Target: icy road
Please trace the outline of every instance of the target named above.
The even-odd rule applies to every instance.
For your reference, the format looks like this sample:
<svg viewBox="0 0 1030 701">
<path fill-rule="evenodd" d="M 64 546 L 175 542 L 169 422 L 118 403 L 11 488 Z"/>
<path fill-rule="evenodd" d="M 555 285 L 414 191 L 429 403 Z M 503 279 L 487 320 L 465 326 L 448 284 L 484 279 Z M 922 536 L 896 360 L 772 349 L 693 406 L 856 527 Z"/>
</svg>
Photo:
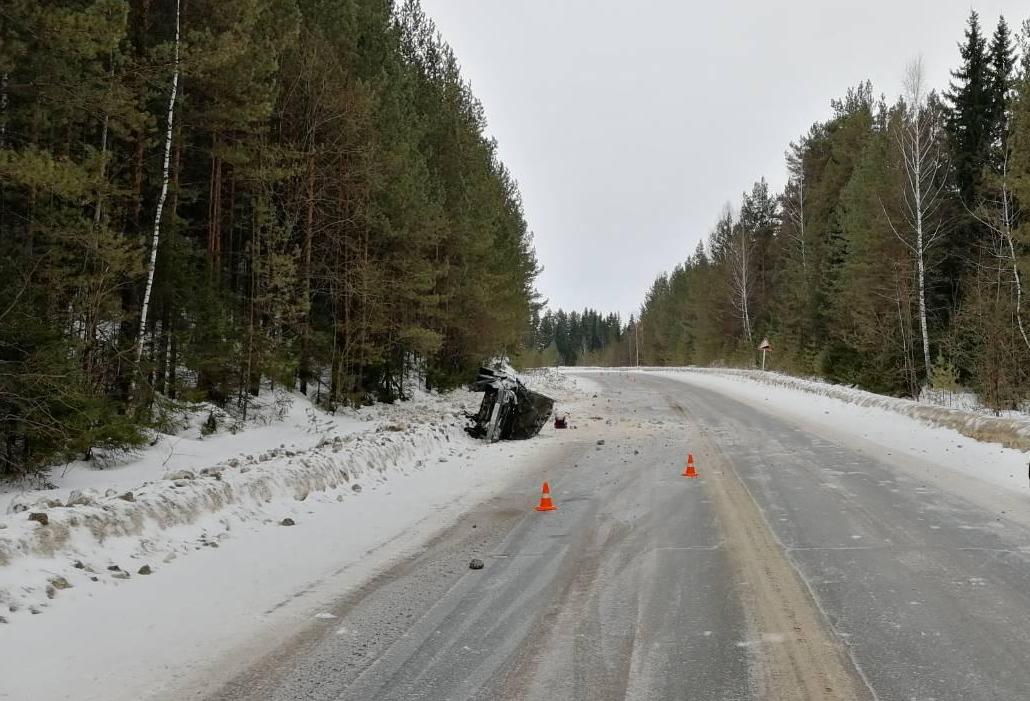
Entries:
<svg viewBox="0 0 1030 701">
<path fill-rule="evenodd" d="M 605 389 L 573 422 L 579 426 L 541 450 L 540 464 L 522 486 L 475 507 L 421 552 L 340 599 L 331 614 L 207 698 L 214 699 L 433 699 L 1030 699 L 1030 497 L 1010 492 L 987 500 L 964 488 L 965 482 L 927 479 L 923 464 L 863 443 L 845 424 L 831 432 L 779 417 L 772 406 L 745 403 L 706 388 L 651 375 L 610 373 L 592 377 Z M 549 481 L 559 510 L 543 514 L 532 510 L 542 479 Z M 696 457 L 700 480 L 681 477 L 688 451 Z M 483 558 L 485 569 L 468 570 L 470 557 Z"/>
</svg>

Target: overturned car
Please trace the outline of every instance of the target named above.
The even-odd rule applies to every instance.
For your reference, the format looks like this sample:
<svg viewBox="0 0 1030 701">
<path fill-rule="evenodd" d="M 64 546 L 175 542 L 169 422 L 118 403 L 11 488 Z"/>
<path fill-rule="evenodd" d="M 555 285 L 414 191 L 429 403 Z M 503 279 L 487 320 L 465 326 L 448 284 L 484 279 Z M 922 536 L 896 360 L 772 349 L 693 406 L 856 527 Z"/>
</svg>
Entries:
<svg viewBox="0 0 1030 701">
<path fill-rule="evenodd" d="M 517 378 L 510 374 L 481 367 L 477 377 L 469 389 L 485 393 L 477 414 L 466 414 L 471 422 L 465 429 L 474 438 L 484 438 L 492 442 L 513 439 L 527 439 L 537 435 L 550 416 L 555 400 L 527 389 Z"/>
</svg>

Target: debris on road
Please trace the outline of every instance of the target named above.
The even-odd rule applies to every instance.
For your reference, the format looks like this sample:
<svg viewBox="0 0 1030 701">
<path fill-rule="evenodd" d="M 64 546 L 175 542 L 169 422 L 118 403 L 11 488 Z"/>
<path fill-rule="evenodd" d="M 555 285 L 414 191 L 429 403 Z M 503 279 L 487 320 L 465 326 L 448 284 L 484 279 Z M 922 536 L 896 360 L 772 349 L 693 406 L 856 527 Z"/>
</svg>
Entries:
<svg viewBox="0 0 1030 701">
<path fill-rule="evenodd" d="M 474 558 L 469 561 L 469 569 L 474 570 L 479 570 L 484 568 L 484 563 L 481 559 Z"/>
<path fill-rule="evenodd" d="M 550 415 L 555 400 L 528 389 L 514 375 L 501 371 L 480 368 L 477 378 L 470 387 L 471 391 L 483 392 L 484 396 L 478 412 L 466 416 L 473 422 L 465 429 L 473 438 L 485 438 L 491 442 L 513 439 L 527 439 L 537 435 Z"/>
</svg>

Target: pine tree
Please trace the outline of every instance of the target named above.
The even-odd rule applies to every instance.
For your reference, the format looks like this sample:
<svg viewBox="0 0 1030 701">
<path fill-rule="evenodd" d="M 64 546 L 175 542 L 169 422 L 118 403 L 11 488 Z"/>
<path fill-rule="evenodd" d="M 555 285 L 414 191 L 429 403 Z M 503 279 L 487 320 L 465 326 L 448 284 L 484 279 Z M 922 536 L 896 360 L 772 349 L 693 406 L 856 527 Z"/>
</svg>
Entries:
<svg viewBox="0 0 1030 701">
<path fill-rule="evenodd" d="M 120 133 L 141 118 L 118 85 L 127 26 L 127 4 L 114 0 L 98 0 L 92 3 L 62 3 L 53 8 L 18 2 L 5 9 L 5 40 L 0 51 L 0 70 L 3 74 L 3 138 L 0 160 L 0 361 L 5 366 L 0 381 L 0 474 L 18 474 L 38 469 L 49 461 L 87 456 L 93 448 L 137 444 L 143 439 L 138 430 L 120 411 L 113 387 L 122 358 L 109 330 L 121 320 L 120 289 L 141 270 L 138 246 L 118 233 L 119 220 L 112 194 L 116 191 L 111 166 Z"/>
<path fill-rule="evenodd" d="M 39 3 L 12 0 L 4 8 L 4 40 L 0 46 L 0 318 L 0 474 L 25 472 L 98 446 L 134 445 L 158 408 L 175 399 L 214 401 L 245 417 L 256 396 L 271 387 L 302 388 L 327 405 L 404 397 L 418 374 L 439 386 L 453 386 L 479 361 L 522 344 L 538 301 L 532 285 L 538 269 L 518 190 L 487 135 L 483 110 L 459 70 L 457 59 L 414 0 L 397 9 L 391 0 L 202 0 L 129 3 L 125 0 Z M 129 386 L 138 381 L 137 401 L 129 413 Z M 159 245 L 148 245 L 159 226 Z"/>
</svg>

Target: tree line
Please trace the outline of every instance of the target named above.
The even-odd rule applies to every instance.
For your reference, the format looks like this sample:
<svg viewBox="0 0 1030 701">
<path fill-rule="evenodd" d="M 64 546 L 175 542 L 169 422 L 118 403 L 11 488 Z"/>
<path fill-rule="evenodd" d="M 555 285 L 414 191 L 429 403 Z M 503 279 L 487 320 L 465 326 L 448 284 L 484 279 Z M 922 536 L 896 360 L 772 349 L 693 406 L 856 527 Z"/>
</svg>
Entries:
<svg viewBox="0 0 1030 701">
<path fill-rule="evenodd" d="M 136 446 L 177 402 L 208 400 L 244 416 L 263 387 L 295 388 L 327 406 L 406 396 L 412 375 L 434 388 L 456 385 L 485 357 L 519 346 L 531 321 L 538 268 L 516 184 L 486 133 L 484 111 L 461 74 L 457 58 L 415 0 L 33 0 L 9 0 L 3 5 L 0 50 L 0 475 L 18 475 L 104 447 Z"/>
<path fill-rule="evenodd" d="M 635 323 L 631 318 L 629 325 L 624 325 L 617 313 L 604 313 L 588 308 L 581 312 L 547 309 L 538 307 L 533 310 L 530 327 L 521 350 L 515 359 L 517 364 L 524 367 L 575 366 L 614 366 L 629 365 L 633 363 L 632 348 L 627 345 L 627 338 L 634 333 Z"/>
<path fill-rule="evenodd" d="M 894 102 L 876 95 L 867 81 L 832 102 L 832 116 L 803 133 L 787 150 L 788 181 L 783 192 L 773 193 L 763 178 L 744 194 L 738 206 L 726 206 L 709 236 L 685 262 L 657 278 L 645 297 L 640 318 L 640 353 L 642 364 L 756 364 L 756 346 L 767 336 L 773 345 L 772 366 L 785 371 L 818 375 L 883 393 L 916 396 L 927 386 L 972 388 L 992 408 L 1018 407 L 1030 396 L 1030 326 L 1024 282 L 1030 262 L 1030 220 L 1021 215 L 1030 197 L 1030 22 L 1014 36 L 1003 17 L 988 38 L 976 12 L 971 12 L 960 48 L 960 62 L 943 94 L 927 88 L 923 63 L 916 59 L 904 72 L 904 94 Z"/>
</svg>

